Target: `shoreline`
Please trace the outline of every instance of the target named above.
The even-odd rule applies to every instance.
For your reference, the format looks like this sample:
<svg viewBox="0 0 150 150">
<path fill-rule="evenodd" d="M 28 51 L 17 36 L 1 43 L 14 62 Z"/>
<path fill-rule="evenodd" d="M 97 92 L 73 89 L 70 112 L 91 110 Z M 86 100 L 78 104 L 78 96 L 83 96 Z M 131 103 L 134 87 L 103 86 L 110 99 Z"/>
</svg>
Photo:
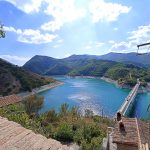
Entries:
<svg viewBox="0 0 150 150">
<path fill-rule="evenodd" d="M 40 93 L 41 92 L 54 88 L 58 86 L 60 86 L 64 84 L 64 83 L 60 81 L 56 81 L 56 82 L 45 85 L 37 88 L 32 89 L 32 92 L 28 92 L 28 91 L 19 93 L 16 95 L 23 97 L 21 98 L 25 98 L 31 95 Z"/>
<path fill-rule="evenodd" d="M 68 76 L 71 77 L 78 77 L 92 79 L 100 79 L 109 83 L 113 84 L 117 87 L 118 87 L 122 89 L 127 89 L 131 90 L 133 88 L 131 87 L 126 85 L 124 86 L 118 84 L 118 82 L 109 78 L 103 77 L 105 76 L 101 77 L 89 76 Z M 149 82 L 147 87 L 143 87 L 143 86 L 139 88 L 138 93 L 146 93 L 150 92 L 150 84 Z"/>
<path fill-rule="evenodd" d="M 64 83 L 60 81 L 56 81 L 55 83 L 51 83 L 47 85 L 42 86 L 38 88 L 32 90 L 33 93 L 38 93 L 51 89 L 64 84 Z"/>
</svg>

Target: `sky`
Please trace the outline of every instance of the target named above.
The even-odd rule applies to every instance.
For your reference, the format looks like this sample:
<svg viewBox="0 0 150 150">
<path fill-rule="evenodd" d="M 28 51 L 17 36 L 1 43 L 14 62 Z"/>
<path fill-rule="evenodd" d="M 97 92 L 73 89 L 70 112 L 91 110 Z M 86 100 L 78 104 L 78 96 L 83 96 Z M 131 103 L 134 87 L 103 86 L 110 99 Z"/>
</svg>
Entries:
<svg viewBox="0 0 150 150">
<path fill-rule="evenodd" d="M 121 53 L 136 52 L 137 50 L 136 45 L 150 41 L 150 0 L 4 0 L 0 0 L 0 20 L 3 25 L 4 23 L 4 29 L 6 33 L 6 37 L 4 39 L 0 38 L 0 57 L 14 64 L 21 66 L 32 57 L 36 55 L 43 55 L 58 58 L 64 58 L 74 54 L 79 54 L 102 55 L 111 52 L 117 52 Z M 143 52 L 146 49 L 142 49 Z"/>
</svg>

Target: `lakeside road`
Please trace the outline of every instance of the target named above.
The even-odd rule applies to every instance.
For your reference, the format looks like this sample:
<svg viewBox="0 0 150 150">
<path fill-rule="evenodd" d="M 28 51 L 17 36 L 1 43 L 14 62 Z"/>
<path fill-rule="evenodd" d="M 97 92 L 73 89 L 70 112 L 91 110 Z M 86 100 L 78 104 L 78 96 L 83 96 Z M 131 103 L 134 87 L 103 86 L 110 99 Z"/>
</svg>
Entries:
<svg viewBox="0 0 150 150">
<path fill-rule="evenodd" d="M 40 87 L 38 88 L 33 89 L 32 92 L 22 92 L 16 95 L 23 97 L 21 98 L 24 98 L 34 94 L 37 94 L 44 91 L 51 89 L 64 84 L 64 83 L 60 81 L 56 81 L 55 83 L 51 83 Z"/>
</svg>

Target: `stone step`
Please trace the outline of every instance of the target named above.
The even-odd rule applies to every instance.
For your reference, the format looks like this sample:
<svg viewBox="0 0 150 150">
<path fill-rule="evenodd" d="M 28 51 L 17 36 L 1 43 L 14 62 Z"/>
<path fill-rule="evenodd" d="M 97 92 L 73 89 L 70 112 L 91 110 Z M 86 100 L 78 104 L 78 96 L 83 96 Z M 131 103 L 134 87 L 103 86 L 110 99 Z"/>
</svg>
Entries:
<svg viewBox="0 0 150 150">
<path fill-rule="evenodd" d="M 25 136 L 31 133 L 33 131 L 29 130 L 26 130 L 24 127 L 21 133 L 20 133 L 16 136 L 14 136 L 4 144 L 1 146 L 4 150 L 11 150 L 13 146 L 14 148 L 15 150 L 16 148 L 12 145 L 15 145 L 13 144 L 19 141 Z"/>
<path fill-rule="evenodd" d="M 10 132 L 12 132 L 13 129 L 17 127 L 22 127 L 20 125 L 15 123 L 13 123 L 9 124 L 9 125 L 4 127 L 1 129 L 0 130 L 0 138 L 2 134 L 3 135 L 4 135 Z"/>
<path fill-rule="evenodd" d="M 0 144 L 2 145 L 13 139 L 14 139 L 14 137 L 18 136 L 20 134 L 25 131 L 25 129 L 21 127 L 18 127 L 14 129 L 12 133 L 11 131 L 9 134 L 2 135 L 4 136 L 0 139 Z"/>
<path fill-rule="evenodd" d="M 31 145 L 30 144 L 30 148 L 28 144 L 27 145 L 28 141 L 33 140 L 31 139 L 35 137 L 34 136 L 36 135 L 31 132 L 32 133 L 28 134 L 25 136 L 20 140 L 13 144 L 14 147 L 20 150 L 24 150 L 27 146 L 30 150 Z M 33 143 L 32 142 L 32 144 L 33 144 Z"/>
<path fill-rule="evenodd" d="M 35 135 L 37 134 L 33 133 L 32 134 L 33 136 L 30 140 L 26 141 L 25 145 L 22 145 L 24 146 L 20 149 L 18 150 L 30 150 L 28 149 L 33 150 L 33 145 L 38 142 L 39 142 L 39 137 Z"/>
<path fill-rule="evenodd" d="M 0 125 L 5 122 L 9 120 L 7 119 L 0 119 Z"/>
<path fill-rule="evenodd" d="M 41 135 L 36 135 L 37 137 L 38 138 L 36 143 L 31 146 L 33 147 L 30 147 L 34 150 L 40 150 L 44 142 L 47 141 L 47 138 Z"/>
</svg>

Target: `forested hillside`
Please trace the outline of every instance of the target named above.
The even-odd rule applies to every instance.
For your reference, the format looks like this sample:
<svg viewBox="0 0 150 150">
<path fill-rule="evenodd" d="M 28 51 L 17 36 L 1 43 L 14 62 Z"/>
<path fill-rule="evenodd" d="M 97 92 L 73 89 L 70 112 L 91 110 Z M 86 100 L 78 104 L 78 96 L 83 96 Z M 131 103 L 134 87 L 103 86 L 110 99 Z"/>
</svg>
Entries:
<svg viewBox="0 0 150 150">
<path fill-rule="evenodd" d="M 44 56 L 36 56 L 34 57 L 26 63 L 23 67 L 28 70 L 38 73 L 46 75 L 63 75 L 78 76 L 76 75 L 83 76 L 88 76 L 105 77 L 118 81 L 119 84 L 132 86 L 136 84 L 137 78 L 139 78 L 142 82 L 143 86 L 147 86 L 147 82 L 150 82 L 150 70 L 130 64 L 123 64 L 118 62 L 105 60 L 100 60 L 95 57 L 96 56 L 82 55 L 73 55 L 73 56 L 63 59 L 55 59 L 50 57 Z M 37 67 L 39 71 L 36 70 Z M 41 70 L 43 71 L 41 73 L 40 69 Z"/>
<path fill-rule="evenodd" d="M 22 68 L 11 64 L 2 59 L 0 59 L 0 91 L 0 95 L 7 95 L 20 92 L 21 91 L 30 91 L 34 88 L 50 83 L 55 81 L 55 80 L 48 78 L 43 77 L 43 76 L 32 73 L 23 69 Z"/>
</svg>

